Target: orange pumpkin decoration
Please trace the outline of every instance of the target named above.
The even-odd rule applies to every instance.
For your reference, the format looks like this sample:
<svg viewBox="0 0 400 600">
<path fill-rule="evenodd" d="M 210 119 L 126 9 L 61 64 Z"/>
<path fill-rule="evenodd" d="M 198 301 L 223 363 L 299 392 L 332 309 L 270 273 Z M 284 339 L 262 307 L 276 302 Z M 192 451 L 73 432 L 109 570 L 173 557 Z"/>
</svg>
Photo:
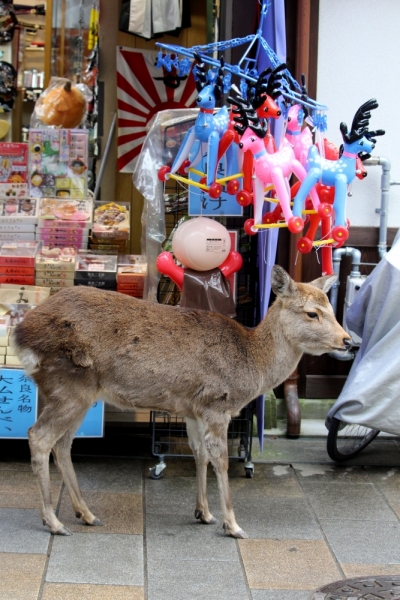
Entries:
<svg viewBox="0 0 400 600">
<path fill-rule="evenodd" d="M 74 85 L 68 80 L 61 80 L 60 84 L 49 88 L 43 96 L 38 99 L 37 104 L 35 108 L 38 119 L 46 125 L 67 128 L 74 128 L 79 126 L 85 115 L 87 103 L 85 97 L 78 87 Z"/>
</svg>

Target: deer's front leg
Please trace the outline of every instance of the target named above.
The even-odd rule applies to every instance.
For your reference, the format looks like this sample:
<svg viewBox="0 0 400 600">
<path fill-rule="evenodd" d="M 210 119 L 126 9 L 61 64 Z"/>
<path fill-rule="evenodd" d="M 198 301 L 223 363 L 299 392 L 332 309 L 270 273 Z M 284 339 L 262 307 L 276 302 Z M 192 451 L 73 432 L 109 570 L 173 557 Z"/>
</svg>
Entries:
<svg viewBox="0 0 400 600">
<path fill-rule="evenodd" d="M 235 538 L 248 538 L 247 534 L 239 527 L 236 521 L 232 505 L 228 479 L 228 469 L 229 465 L 227 445 L 227 431 L 229 419 L 224 422 L 211 423 L 207 422 L 207 430 L 205 434 L 205 445 L 216 474 L 220 497 L 222 511 L 224 522 L 224 531 Z"/>
<path fill-rule="evenodd" d="M 195 518 L 206 524 L 211 524 L 216 523 L 216 520 L 209 511 L 207 493 L 207 467 L 209 459 L 205 445 L 204 436 L 204 426 L 202 422 L 194 419 L 186 418 L 186 424 L 190 448 L 192 449 L 196 464 L 196 501 Z"/>
</svg>

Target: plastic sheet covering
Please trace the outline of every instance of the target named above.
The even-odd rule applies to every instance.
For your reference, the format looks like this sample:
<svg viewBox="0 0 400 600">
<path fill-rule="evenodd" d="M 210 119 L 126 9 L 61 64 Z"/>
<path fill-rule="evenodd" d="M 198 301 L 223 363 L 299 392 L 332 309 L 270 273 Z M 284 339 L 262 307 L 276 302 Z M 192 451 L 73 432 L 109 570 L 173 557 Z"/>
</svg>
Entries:
<svg viewBox="0 0 400 600">
<path fill-rule="evenodd" d="M 400 373 L 399 358 L 400 336 L 400 229 L 391 249 L 365 281 L 359 291 L 347 314 L 347 324 L 349 329 L 361 337 L 362 342 L 344 387 L 337 401 L 328 414 L 327 426 L 332 415 L 348 423 L 355 423 L 400 436 Z"/>
<path fill-rule="evenodd" d="M 176 109 L 157 112 L 148 125 L 148 132 L 142 147 L 132 178 L 134 185 L 144 197 L 144 203 L 141 222 L 142 224 L 141 253 L 146 254 L 148 266 L 148 275 L 145 282 L 143 298 L 157 302 L 157 290 L 160 276 L 156 268 L 156 260 L 162 249 L 162 244 L 166 237 L 164 205 L 164 183 L 158 179 L 158 171 L 162 165 L 171 164 L 173 158 L 164 142 L 164 132 L 166 127 L 172 127 L 193 118 L 193 125 L 199 109 Z"/>
<path fill-rule="evenodd" d="M 184 270 L 184 280 L 180 304 L 181 307 L 201 309 L 219 313 L 228 316 L 232 318 L 236 317 L 235 303 L 232 296 L 229 282 L 218 268 L 201 272 L 186 268 Z"/>
</svg>

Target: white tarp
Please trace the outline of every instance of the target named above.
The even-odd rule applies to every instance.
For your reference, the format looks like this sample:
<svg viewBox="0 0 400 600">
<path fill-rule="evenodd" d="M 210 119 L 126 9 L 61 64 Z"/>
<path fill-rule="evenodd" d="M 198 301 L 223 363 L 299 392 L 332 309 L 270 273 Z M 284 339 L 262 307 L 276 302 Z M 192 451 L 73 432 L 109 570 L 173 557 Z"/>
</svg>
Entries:
<svg viewBox="0 0 400 600">
<path fill-rule="evenodd" d="M 391 249 L 364 282 L 347 314 L 347 324 L 349 329 L 361 337 L 362 342 L 342 392 L 328 415 L 328 419 L 334 416 L 346 422 L 359 424 L 400 436 L 400 229 Z"/>
</svg>

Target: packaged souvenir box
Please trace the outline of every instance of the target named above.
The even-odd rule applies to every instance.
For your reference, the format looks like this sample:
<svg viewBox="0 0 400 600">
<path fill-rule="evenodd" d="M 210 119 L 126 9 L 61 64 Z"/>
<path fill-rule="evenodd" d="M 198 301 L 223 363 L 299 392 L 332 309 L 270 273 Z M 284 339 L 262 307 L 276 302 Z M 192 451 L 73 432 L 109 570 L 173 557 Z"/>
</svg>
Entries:
<svg viewBox="0 0 400 600">
<path fill-rule="evenodd" d="M 30 267 L 35 267 L 35 258 L 40 246 L 40 242 L 32 241 L 19 241 L 11 242 L 2 240 L 0 243 L 0 272 L 2 272 L 2 268 L 7 266 Z"/>
<path fill-rule="evenodd" d="M 92 199 L 76 200 L 60 200 L 52 198 L 44 198 L 40 200 L 38 215 L 38 225 L 40 229 L 50 228 L 87 229 L 92 225 L 93 203 Z"/>
<path fill-rule="evenodd" d="M 28 160 L 29 170 L 29 191 L 31 197 L 40 198 L 47 197 L 84 199 L 87 195 L 88 138 L 88 131 L 80 129 L 29 129 L 29 156 Z"/>
<path fill-rule="evenodd" d="M 96 254 L 89 251 L 87 252 L 78 252 L 76 263 L 75 280 L 75 285 L 88 285 L 98 287 L 105 289 L 116 289 L 117 255 Z"/>
<path fill-rule="evenodd" d="M 147 267 L 146 256 L 142 255 L 124 255 L 119 258 L 117 272 L 117 291 L 134 297 L 143 298 L 144 283 L 147 272 Z"/>
<path fill-rule="evenodd" d="M 28 197 L 27 170 L 28 144 L 24 143 L 0 142 L 0 200 L 15 199 L 24 198 Z"/>
<path fill-rule="evenodd" d="M 111 240 L 128 240 L 130 235 L 130 221 L 129 204 L 125 203 L 105 202 L 95 202 L 94 211 L 92 233 L 92 241 Z"/>
</svg>

